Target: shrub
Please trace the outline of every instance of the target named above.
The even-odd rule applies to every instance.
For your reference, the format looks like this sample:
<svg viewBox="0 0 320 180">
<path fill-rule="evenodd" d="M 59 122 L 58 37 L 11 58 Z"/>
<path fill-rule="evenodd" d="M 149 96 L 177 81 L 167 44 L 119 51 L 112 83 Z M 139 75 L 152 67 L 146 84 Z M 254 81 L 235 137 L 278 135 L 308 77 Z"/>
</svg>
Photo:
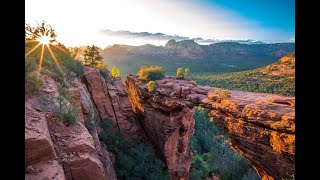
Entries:
<svg viewBox="0 0 320 180">
<path fill-rule="evenodd" d="M 59 95 L 58 97 L 59 107 L 58 114 L 59 120 L 68 126 L 72 124 L 76 124 L 78 120 L 79 116 L 79 112 L 75 105 L 74 104 L 72 97 L 66 94 L 67 88 L 65 84 L 63 82 L 58 88 Z"/>
<path fill-rule="evenodd" d="M 113 76 L 111 77 L 116 78 L 120 76 L 120 71 L 114 64 L 111 71 L 112 75 Z"/>
<path fill-rule="evenodd" d="M 37 91 L 43 88 L 44 84 L 43 80 L 41 78 L 37 79 L 36 75 L 27 75 L 25 81 L 25 93 L 27 94 L 32 92 Z"/>
<path fill-rule="evenodd" d="M 227 99 L 231 97 L 231 93 L 227 90 L 222 90 L 219 88 L 215 88 L 215 89 L 214 93 L 219 95 L 221 99 L 219 100 L 222 100 Z"/>
<path fill-rule="evenodd" d="M 189 76 L 190 69 L 188 68 L 186 68 L 185 71 L 185 77 L 188 78 Z"/>
<path fill-rule="evenodd" d="M 227 90 L 223 90 L 221 93 L 221 98 L 223 99 L 227 99 L 231 97 L 231 93 Z"/>
<path fill-rule="evenodd" d="M 149 81 L 147 84 L 148 91 L 150 92 L 154 91 L 154 87 L 156 84 L 156 82 L 154 81 Z"/>
<path fill-rule="evenodd" d="M 165 72 L 163 68 L 159 66 L 149 66 L 151 67 L 142 66 L 139 71 L 138 73 L 139 79 L 144 80 L 158 80 L 163 78 Z"/>
<path fill-rule="evenodd" d="M 26 76 L 30 73 L 36 70 L 37 68 L 37 63 L 33 60 L 35 59 L 29 59 L 25 61 L 25 76 Z"/>
<path fill-rule="evenodd" d="M 59 119 L 62 122 L 68 126 L 72 124 L 76 124 L 78 120 L 79 117 L 78 114 L 79 113 L 77 108 L 75 108 L 75 106 L 71 104 L 70 106 L 65 106 L 65 107 L 60 109 L 58 113 Z"/>
<path fill-rule="evenodd" d="M 181 67 L 177 69 L 176 77 L 179 78 L 183 78 L 183 67 L 182 69 Z"/>
<path fill-rule="evenodd" d="M 92 130 L 96 127 L 96 125 L 94 120 L 88 121 L 90 120 L 85 120 L 85 126 L 91 134 Z"/>
</svg>

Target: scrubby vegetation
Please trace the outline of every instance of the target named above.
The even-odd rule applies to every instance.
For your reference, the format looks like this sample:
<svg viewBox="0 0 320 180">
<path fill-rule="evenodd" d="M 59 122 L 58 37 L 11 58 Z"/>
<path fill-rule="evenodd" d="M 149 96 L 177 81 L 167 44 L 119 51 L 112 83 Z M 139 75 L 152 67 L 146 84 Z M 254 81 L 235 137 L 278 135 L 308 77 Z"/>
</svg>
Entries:
<svg viewBox="0 0 320 180">
<path fill-rule="evenodd" d="M 58 95 L 59 108 L 58 112 L 59 120 L 68 126 L 72 124 L 76 124 L 79 118 L 79 112 L 75 105 L 74 106 L 73 97 L 67 94 L 67 89 L 66 85 L 62 83 L 58 88 L 59 96 Z"/>
<path fill-rule="evenodd" d="M 78 61 L 73 58 L 71 53 L 65 46 L 60 43 L 56 42 L 56 34 L 53 28 L 49 25 L 44 22 L 36 27 L 32 27 L 27 24 L 25 28 L 26 38 L 26 42 L 25 47 L 26 53 L 25 64 L 26 74 L 36 70 L 40 67 L 44 67 L 41 69 L 46 69 L 56 74 L 69 76 L 75 73 L 80 76 L 83 75 L 83 65 Z M 41 37 L 43 36 L 48 37 L 48 44 L 41 45 L 33 51 L 31 51 L 34 47 L 38 45 L 39 41 L 41 42 Z M 41 66 L 39 66 L 42 48 L 43 48 L 43 60 Z M 58 68 L 61 67 L 61 69 Z"/>
<path fill-rule="evenodd" d="M 154 88 L 156 84 L 156 82 L 151 80 L 151 82 L 150 80 L 147 84 L 148 91 L 150 92 L 154 91 Z"/>
<path fill-rule="evenodd" d="M 250 70 L 248 71 L 238 72 L 234 73 L 220 74 L 192 74 L 190 79 L 196 80 L 199 85 L 213 86 L 225 89 L 257 92 L 274 93 L 279 94 L 283 94 L 291 96 L 295 95 L 295 78 L 289 78 L 286 76 L 275 76 L 267 75 L 258 70 Z"/>
<path fill-rule="evenodd" d="M 212 176 L 219 176 L 223 180 L 240 180 L 238 179 L 247 180 L 257 180 L 261 179 L 256 173 L 251 165 L 248 160 L 241 156 L 232 149 L 228 143 L 227 137 L 219 131 L 217 127 L 212 123 L 210 121 L 208 114 L 201 108 L 196 108 L 196 112 L 194 118 L 196 122 L 195 127 L 195 131 L 190 143 L 191 147 L 195 154 L 193 157 L 192 162 L 190 173 L 190 179 L 193 180 L 205 179 Z"/>
<path fill-rule="evenodd" d="M 36 75 L 32 74 L 27 74 L 25 78 L 25 92 L 26 94 L 36 91 L 41 90 L 39 89 L 43 88 L 44 84 L 43 80 L 41 78 L 37 79 Z"/>
<path fill-rule="evenodd" d="M 179 67 L 177 70 L 176 77 L 179 78 L 183 78 L 184 77 L 183 72 L 183 68 Z"/>
<path fill-rule="evenodd" d="M 118 131 L 113 129 L 113 126 L 110 120 L 104 120 L 101 125 L 103 132 L 99 136 L 108 147 L 108 150 L 112 152 L 115 156 L 116 160 L 115 169 L 117 176 L 118 180 L 133 179 L 137 179 L 160 180 L 169 180 L 169 175 L 164 162 L 157 158 L 152 147 L 149 145 L 144 144 L 140 142 L 133 142 L 125 140 L 123 134 Z"/>
<path fill-rule="evenodd" d="M 216 88 L 214 92 L 214 94 L 216 94 L 220 96 L 220 100 L 222 100 L 227 99 L 231 97 L 231 93 L 227 90 L 223 90 L 219 88 Z"/>
<path fill-rule="evenodd" d="M 114 64 L 111 71 L 112 75 L 113 76 L 111 77 L 116 78 L 120 76 L 120 71 Z"/>
<path fill-rule="evenodd" d="M 190 69 L 189 68 L 185 68 L 185 77 L 188 78 L 189 77 Z"/>
<path fill-rule="evenodd" d="M 148 67 L 146 66 L 142 66 L 139 71 L 138 74 L 140 80 L 154 80 L 152 81 L 162 79 L 164 76 L 165 71 L 162 67 L 158 66 L 152 66 Z"/>
<path fill-rule="evenodd" d="M 191 79 L 195 80 L 201 85 L 212 86 L 221 88 L 225 89 L 246 91 L 257 92 L 273 93 L 280 94 L 284 94 L 290 96 L 295 96 L 295 54 L 294 52 L 285 56 L 276 62 L 270 65 L 257 69 L 233 73 L 217 74 L 194 73 L 191 75 Z"/>
</svg>

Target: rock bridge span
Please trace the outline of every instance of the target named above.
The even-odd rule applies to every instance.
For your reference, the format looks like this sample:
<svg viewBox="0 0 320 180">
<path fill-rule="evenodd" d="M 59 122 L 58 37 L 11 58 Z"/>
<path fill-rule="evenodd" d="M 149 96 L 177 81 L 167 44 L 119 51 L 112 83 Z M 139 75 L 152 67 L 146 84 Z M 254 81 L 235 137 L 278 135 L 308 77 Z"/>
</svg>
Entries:
<svg viewBox="0 0 320 180">
<path fill-rule="evenodd" d="M 146 85 L 138 80 L 137 76 L 129 75 L 125 81 L 126 89 L 134 111 L 139 118 L 139 122 L 150 142 L 154 145 L 164 158 L 168 167 L 172 179 L 188 178 L 191 164 L 192 153 L 189 146 L 189 142 L 194 130 L 195 121 L 193 118 L 194 111 L 193 106 L 201 106 L 207 110 L 211 121 L 217 125 L 222 131 L 230 135 L 230 145 L 239 153 L 250 161 L 262 179 L 280 179 L 294 173 L 295 165 L 295 98 L 280 95 L 261 93 L 237 91 L 230 91 L 231 97 L 223 100 L 220 95 L 214 93 L 215 87 L 200 86 L 187 79 L 178 79 L 174 77 L 166 76 L 164 79 L 156 80 L 157 86 L 153 92 L 148 92 Z"/>
</svg>

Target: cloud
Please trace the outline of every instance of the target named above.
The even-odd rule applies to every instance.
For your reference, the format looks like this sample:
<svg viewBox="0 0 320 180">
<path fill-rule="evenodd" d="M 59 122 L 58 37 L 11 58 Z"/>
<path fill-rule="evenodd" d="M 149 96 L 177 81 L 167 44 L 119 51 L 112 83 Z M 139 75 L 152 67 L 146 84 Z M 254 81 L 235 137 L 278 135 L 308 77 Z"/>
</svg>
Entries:
<svg viewBox="0 0 320 180">
<path fill-rule="evenodd" d="M 107 29 L 106 30 L 102 30 L 102 31 L 105 35 L 112 36 L 128 38 L 142 39 L 157 40 L 164 40 L 166 41 L 171 39 L 180 40 L 186 40 L 190 38 L 176 35 L 167 35 L 162 33 L 158 33 L 140 32 L 134 32 L 122 30 L 120 31 L 115 31 Z"/>
<path fill-rule="evenodd" d="M 192 38 L 183 36 L 175 35 L 168 35 L 163 33 L 157 32 L 159 33 L 141 32 L 133 32 L 124 30 L 116 31 L 105 29 L 106 30 L 102 30 L 102 33 L 108 36 L 119 37 L 124 38 L 149 40 L 160 41 L 167 41 L 171 39 L 174 39 L 178 41 L 183 40 L 193 40 L 198 43 L 201 44 L 211 44 L 221 42 L 236 42 L 244 44 L 260 44 L 265 42 L 254 40 L 249 39 L 235 40 L 225 39 L 221 40 L 217 39 L 204 39 L 200 37 Z"/>
<path fill-rule="evenodd" d="M 292 37 L 288 39 L 288 42 L 295 42 L 295 37 Z"/>
</svg>

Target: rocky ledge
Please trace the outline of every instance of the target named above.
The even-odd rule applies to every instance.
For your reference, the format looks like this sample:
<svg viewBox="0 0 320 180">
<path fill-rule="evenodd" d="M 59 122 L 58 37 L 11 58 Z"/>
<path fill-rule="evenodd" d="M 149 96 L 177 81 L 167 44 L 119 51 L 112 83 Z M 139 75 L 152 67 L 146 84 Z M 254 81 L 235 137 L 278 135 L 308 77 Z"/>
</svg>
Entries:
<svg viewBox="0 0 320 180">
<path fill-rule="evenodd" d="M 294 173 L 295 165 L 295 110 L 294 106 L 295 102 L 295 98 L 280 95 L 261 93 L 234 91 L 230 91 L 231 98 L 223 98 L 218 94 L 214 93 L 216 88 L 203 86 L 199 86 L 188 79 L 178 79 L 168 76 L 161 80 L 157 80 L 155 90 L 149 93 L 146 85 L 138 80 L 137 76 L 129 75 L 125 82 L 133 110 L 140 118 L 140 122 L 150 141 L 158 150 L 162 155 L 166 162 L 172 179 L 188 178 L 192 155 L 189 145 L 189 141 L 194 131 L 193 106 L 202 106 L 207 110 L 212 122 L 216 124 L 220 129 L 230 135 L 230 143 L 233 148 L 249 160 L 263 179 L 281 179 Z"/>
</svg>

